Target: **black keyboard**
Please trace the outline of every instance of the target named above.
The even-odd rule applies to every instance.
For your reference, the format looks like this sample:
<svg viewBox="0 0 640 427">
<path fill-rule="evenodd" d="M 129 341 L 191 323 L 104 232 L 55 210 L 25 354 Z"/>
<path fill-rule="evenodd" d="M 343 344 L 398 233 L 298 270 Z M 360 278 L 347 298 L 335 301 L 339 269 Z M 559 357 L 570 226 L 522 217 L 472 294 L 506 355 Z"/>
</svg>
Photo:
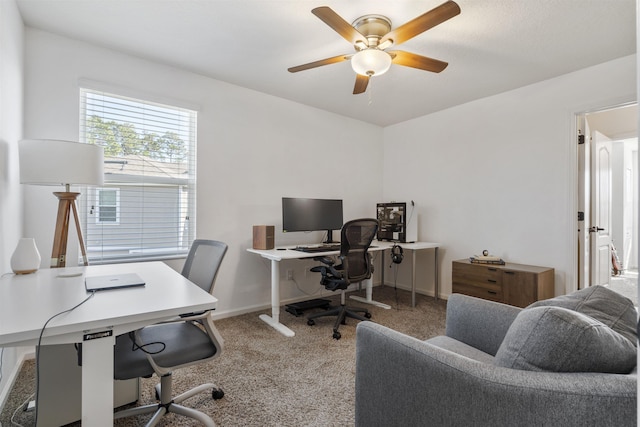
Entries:
<svg viewBox="0 0 640 427">
<path fill-rule="evenodd" d="M 338 244 L 337 245 L 333 245 L 311 246 L 298 246 L 293 249 L 295 250 L 308 253 L 327 252 L 340 250 L 340 245 Z"/>
</svg>

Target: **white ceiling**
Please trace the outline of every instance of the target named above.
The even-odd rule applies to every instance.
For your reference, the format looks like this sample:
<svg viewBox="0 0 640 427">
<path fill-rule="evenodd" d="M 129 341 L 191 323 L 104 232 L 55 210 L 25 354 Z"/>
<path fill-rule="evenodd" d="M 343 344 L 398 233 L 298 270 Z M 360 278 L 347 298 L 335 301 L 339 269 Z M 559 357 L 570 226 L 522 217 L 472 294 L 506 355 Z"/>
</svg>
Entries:
<svg viewBox="0 0 640 427">
<path fill-rule="evenodd" d="M 631 54 L 636 53 L 635 0 L 457 0 L 462 13 L 400 45 L 401 49 L 449 62 L 448 68 L 438 74 L 395 65 L 384 75 L 372 78 L 366 94 L 352 95 L 355 76 L 347 61 L 293 74 L 286 71 L 289 67 L 346 53 L 353 53 L 353 47 L 311 12 L 314 7 L 328 6 L 350 23 L 364 14 L 381 14 L 390 18 L 394 28 L 441 4 L 445 0 L 400 1 L 376 0 L 135 0 L 16 0 L 26 25 L 125 52 L 140 57 L 172 65 L 220 80 L 382 126 L 386 126 Z"/>
</svg>

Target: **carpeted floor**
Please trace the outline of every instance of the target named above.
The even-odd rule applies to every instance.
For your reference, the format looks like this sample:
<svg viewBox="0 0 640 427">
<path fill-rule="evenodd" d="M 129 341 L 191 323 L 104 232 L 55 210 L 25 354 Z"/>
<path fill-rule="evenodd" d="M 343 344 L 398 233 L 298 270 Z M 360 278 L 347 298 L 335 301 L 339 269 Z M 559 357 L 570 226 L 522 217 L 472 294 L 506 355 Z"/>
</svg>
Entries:
<svg viewBox="0 0 640 427">
<path fill-rule="evenodd" d="M 340 329 L 342 337 L 339 341 L 332 338 L 333 317 L 317 319 L 315 326 L 308 326 L 305 317 L 296 317 L 282 310 L 281 321 L 296 333 L 295 337 L 287 339 L 258 319 L 258 315 L 269 311 L 257 312 L 217 321 L 216 326 L 225 340 L 225 349 L 220 357 L 208 363 L 177 371 L 174 375 L 174 392 L 178 393 L 203 382 L 214 382 L 225 391 L 225 397 L 214 402 L 207 392 L 187 400 L 187 405 L 210 414 L 218 426 L 348 426 L 354 423 L 355 321 L 350 318 Z M 391 311 L 367 305 L 373 315 L 371 320 L 418 338 L 423 339 L 444 333 L 446 302 L 421 295 L 416 295 L 417 303 L 415 308 L 411 308 L 411 293 L 385 286 L 374 288 L 374 299 L 392 305 Z M 3 427 L 11 427 L 10 416 L 34 391 L 34 361 L 27 361 L 21 371 L 0 418 Z M 153 402 L 153 389 L 158 377 L 141 381 L 142 396 L 140 403 Z M 165 417 L 160 426 L 195 426 L 200 424 L 189 419 L 171 415 Z M 34 424 L 34 413 L 18 410 L 15 421 L 26 427 Z M 142 426 L 149 416 L 140 417 L 116 421 L 115 426 Z M 350 299 L 348 305 L 365 306 Z M 327 298 L 339 301 L 338 295 Z"/>
<path fill-rule="evenodd" d="M 609 288 L 613 290 L 632 300 L 637 307 L 638 305 L 638 270 L 632 270 L 630 271 L 626 271 L 619 276 L 611 276 Z"/>
</svg>

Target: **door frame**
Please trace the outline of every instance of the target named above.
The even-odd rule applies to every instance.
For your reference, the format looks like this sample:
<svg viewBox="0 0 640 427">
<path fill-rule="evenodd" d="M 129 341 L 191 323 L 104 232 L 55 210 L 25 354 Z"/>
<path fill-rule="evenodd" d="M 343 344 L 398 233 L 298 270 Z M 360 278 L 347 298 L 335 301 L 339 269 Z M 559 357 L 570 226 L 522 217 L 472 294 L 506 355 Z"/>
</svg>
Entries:
<svg viewBox="0 0 640 427">
<path fill-rule="evenodd" d="M 578 141 L 578 137 L 580 130 L 586 139 L 589 136 L 584 131 L 585 119 L 586 115 L 632 105 L 640 105 L 636 95 L 630 95 L 623 99 L 613 100 L 609 102 L 603 102 L 596 106 L 592 106 L 574 110 L 571 133 L 569 140 L 571 151 L 571 164 L 569 168 L 571 187 L 569 193 L 569 198 L 572 204 L 571 217 L 570 222 L 572 229 L 569 234 L 571 251 L 570 258 L 572 261 L 567 279 L 574 275 L 574 280 L 567 280 L 565 287 L 565 293 L 569 293 L 573 291 L 578 290 L 584 276 L 583 271 L 587 270 L 590 266 L 584 264 L 584 253 L 579 249 L 580 239 L 580 227 L 583 227 L 586 222 L 578 221 L 579 201 L 579 184 L 581 172 L 579 162 L 585 160 L 583 155 L 581 159 Z M 639 146 L 640 144 L 640 127 L 638 130 Z M 584 215 L 588 218 L 586 211 Z"/>
</svg>

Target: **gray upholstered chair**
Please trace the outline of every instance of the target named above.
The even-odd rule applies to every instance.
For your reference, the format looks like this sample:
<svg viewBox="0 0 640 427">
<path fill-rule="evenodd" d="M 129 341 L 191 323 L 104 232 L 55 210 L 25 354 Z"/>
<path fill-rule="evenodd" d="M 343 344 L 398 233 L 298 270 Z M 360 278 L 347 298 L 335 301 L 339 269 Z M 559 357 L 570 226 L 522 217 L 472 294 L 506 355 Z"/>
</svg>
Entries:
<svg viewBox="0 0 640 427">
<path fill-rule="evenodd" d="M 341 304 L 322 312 L 312 314 L 308 316 L 308 325 L 314 325 L 317 317 L 332 316 L 337 316 L 333 329 L 333 338 L 340 339 L 341 335 L 338 329 L 341 324 L 345 323 L 346 318 L 351 318 L 359 320 L 368 320 L 371 316 L 367 309 L 347 306 L 345 300 L 345 291 L 351 283 L 357 283 L 370 278 L 373 268 L 368 250 L 378 228 L 378 221 L 374 219 L 364 218 L 349 221 L 343 225 L 341 232 L 340 265 L 334 265 L 334 261 L 327 257 L 316 257 L 325 265 L 312 267 L 311 272 L 317 272 L 321 274 L 321 284 L 327 289 L 333 291 L 341 291 Z"/>
<path fill-rule="evenodd" d="M 603 287 L 594 287 L 564 296 L 538 302 L 524 309 L 457 294 L 450 295 L 447 305 L 446 334 L 423 341 L 371 322 L 362 322 L 357 326 L 355 420 L 356 426 L 520 426 L 636 426 L 637 418 L 636 311 L 631 301 Z"/>
<path fill-rule="evenodd" d="M 151 426 L 156 425 L 164 414 L 171 412 L 196 419 L 207 426 L 215 426 L 213 420 L 207 415 L 199 411 L 180 405 L 181 402 L 203 391 L 211 390 L 213 400 L 224 397 L 224 392 L 215 385 L 210 383 L 200 385 L 175 397 L 172 396 L 172 371 L 208 361 L 220 355 L 223 347 L 223 341 L 212 321 L 210 311 L 201 313 L 189 313 L 172 320 L 143 328 L 134 332 L 117 337 L 114 358 L 114 374 L 116 381 L 142 377 L 151 377 L 154 373 L 160 377 L 160 384 L 156 385 L 156 397 L 160 403 L 136 407 L 114 413 L 116 419 L 136 415 L 155 413 L 147 425 Z M 181 274 L 208 292 L 212 292 L 219 267 L 227 250 L 227 244 L 210 240 L 195 240 L 191 248 Z"/>
</svg>

